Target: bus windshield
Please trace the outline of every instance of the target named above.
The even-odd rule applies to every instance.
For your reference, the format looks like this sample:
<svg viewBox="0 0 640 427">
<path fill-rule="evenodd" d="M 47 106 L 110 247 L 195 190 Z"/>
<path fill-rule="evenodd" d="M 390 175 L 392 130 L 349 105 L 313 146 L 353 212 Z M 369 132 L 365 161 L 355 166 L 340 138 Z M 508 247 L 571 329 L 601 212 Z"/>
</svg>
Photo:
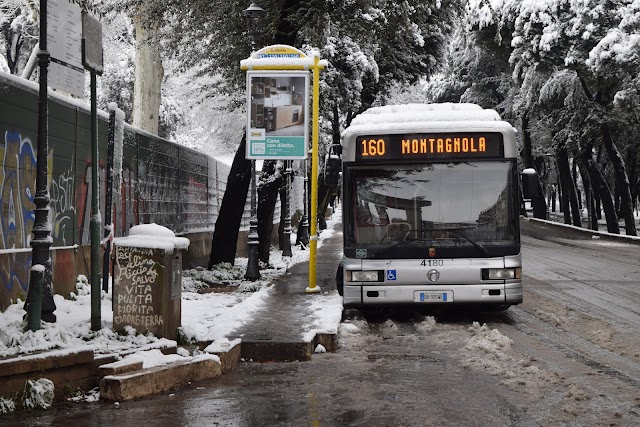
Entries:
<svg viewBox="0 0 640 427">
<path fill-rule="evenodd" d="M 438 255 L 463 254 L 455 248 L 463 248 L 465 254 L 474 253 L 476 257 L 498 255 L 492 248 L 518 245 L 518 222 L 515 198 L 515 163 L 511 161 L 477 161 L 470 162 L 430 163 L 426 164 L 359 168 L 349 168 L 345 185 L 349 187 L 352 200 L 344 200 L 348 204 L 349 226 L 345 228 L 345 246 L 353 248 L 371 248 L 367 257 L 384 254 L 384 258 L 395 258 L 393 254 L 405 256 L 412 250 L 419 249 L 419 256 L 424 256 L 425 247 L 433 251 L 443 249 Z"/>
</svg>

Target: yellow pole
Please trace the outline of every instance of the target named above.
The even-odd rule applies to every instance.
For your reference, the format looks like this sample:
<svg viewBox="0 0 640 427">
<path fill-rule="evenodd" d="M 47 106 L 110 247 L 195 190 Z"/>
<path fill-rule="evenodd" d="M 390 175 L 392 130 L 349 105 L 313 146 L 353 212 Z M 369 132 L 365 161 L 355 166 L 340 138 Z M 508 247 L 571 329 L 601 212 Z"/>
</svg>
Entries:
<svg viewBox="0 0 640 427">
<path fill-rule="evenodd" d="M 316 228 L 317 222 L 317 207 L 318 169 L 318 145 L 319 123 L 319 57 L 315 55 L 313 69 L 313 112 L 312 147 L 311 194 L 310 221 L 310 248 L 309 271 L 309 285 L 306 289 L 306 293 L 318 293 L 322 290 L 316 284 L 316 277 L 317 232 Z"/>
</svg>

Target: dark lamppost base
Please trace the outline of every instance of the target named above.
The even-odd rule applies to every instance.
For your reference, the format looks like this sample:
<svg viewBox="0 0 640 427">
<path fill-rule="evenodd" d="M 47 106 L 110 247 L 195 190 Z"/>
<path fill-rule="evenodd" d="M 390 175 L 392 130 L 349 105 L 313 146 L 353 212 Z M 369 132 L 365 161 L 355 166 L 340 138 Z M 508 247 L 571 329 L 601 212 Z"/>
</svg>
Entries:
<svg viewBox="0 0 640 427">
<path fill-rule="evenodd" d="M 250 227 L 247 244 L 248 244 L 248 259 L 247 270 L 244 277 L 248 280 L 254 281 L 260 278 L 259 263 L 258 252 L 259 240 L 257 222 L 257 204 L 256 173 L 255 158 L 251 162 L 251 212 Z"/>
<path fill-rule="evenodd" d="M 290 178 L 292 173 L 291 166 L 291 161 L 285 161 L 286 166 L 285 175 L 285 203 L 284 210 L 285 208 L 284 230 L 283 235 L 284 233 L 284 246 L 282 250 L 282 256 L 292 257 L 291 242 L 291 228 L 290 205 L 289 201 L 290 193 Z"/>
<path fill-rule="evenodd" d="M 258 247 L 259 243 L 257 229 L 257 218 L 252 217 L 250 221 L 250 232 L 248 238 L 248 260 L 247 269 L 244 277 L 248 280 L 254 281 L 260 278 L 259 264 L 258 253 Z"/>
</svg>

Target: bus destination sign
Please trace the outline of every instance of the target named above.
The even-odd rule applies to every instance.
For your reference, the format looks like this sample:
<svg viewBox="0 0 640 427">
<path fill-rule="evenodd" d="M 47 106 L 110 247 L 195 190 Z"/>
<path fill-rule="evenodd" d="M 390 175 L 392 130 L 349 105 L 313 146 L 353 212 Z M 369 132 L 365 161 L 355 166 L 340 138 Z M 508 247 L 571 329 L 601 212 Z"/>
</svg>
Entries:
<svg viewBox="0 0 640 427">
<path fill-rule="evenodd" d="M 361 161 L 397 160 L 396 161 L 477 159 L 498 158 L 504 157 L 503 138 L 500 132 L 459 132 L 454 133 L 402 134 L 374 135 L 357 136 L 355 159 Z"/>
</svg>

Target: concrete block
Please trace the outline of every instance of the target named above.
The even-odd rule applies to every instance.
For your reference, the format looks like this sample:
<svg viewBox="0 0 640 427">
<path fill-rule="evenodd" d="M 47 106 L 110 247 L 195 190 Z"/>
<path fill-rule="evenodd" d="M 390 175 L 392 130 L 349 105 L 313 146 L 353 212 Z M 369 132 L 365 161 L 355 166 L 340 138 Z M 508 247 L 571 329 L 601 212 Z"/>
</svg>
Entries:
<svg viewBox="0 0 640 427">
<path fill-rule="evenodd" d="M 239 361 L 241 354 L 241 344 L 237 344 L 228 351 L 226 352 L 219 352 L 212 353 L 220 358 L 221 362 L 221 368 L 223 374 L 235 369 Z"/>
<path fill-rule="evenodd" d="M 337 352 L 337 334 L 321 333 L 317 333 L 314 338 L 312 342 L 313 342 L 313 347 L 314 351 L 318 344 L 323 345 L 327 352 Z"/>
<path fill-rule="evenodd" d="M 167 365 L 145 369 L 137 372 L 117 375 L 110 375 L 103 378 L 100 382 L 100 394 L 102 399 L 116 401 L 128 400 L 164 392 L 183 386 L 191 382 L 195 382 L 214 379 L 221 375 L 221 364 L 211 359 L 196 359 L 183 362 L 178 362 Z"/>
</svg>

